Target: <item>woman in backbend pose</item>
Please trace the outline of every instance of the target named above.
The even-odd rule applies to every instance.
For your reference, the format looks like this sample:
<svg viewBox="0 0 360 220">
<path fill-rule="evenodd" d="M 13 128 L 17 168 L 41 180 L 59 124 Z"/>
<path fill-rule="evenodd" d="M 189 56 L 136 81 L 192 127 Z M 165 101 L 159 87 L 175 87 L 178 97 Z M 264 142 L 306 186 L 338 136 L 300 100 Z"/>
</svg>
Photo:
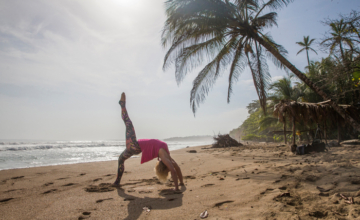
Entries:
<svg viewBox="0 0 360 220">
<path fill-rule="evenodd" d="M 129 117 L 125 106 L 126 100 L 125 93 L 122 93 L 119 103 L 121 107 L 122 113 L 122 118 L 125 124 L 126 128 L 126 148 L 119 157 L 118 162 L 118 166 L 117 177 L 113 185 L 116 186 L 120 186 L 120 181 L 122 177 L 124 170 L 124 164 L 125 160 L 136 154 L 142 153 L 141 164 L 149 161 L 157 157 L 158 161 L 155 167 L 156 174 L 162 183 L 167 180 L 168 173 L 170 172 L 175 185 L 175 190 L 179 190 L 179 185 L 184 185 L 181 170 L 177 163 L 172 159 L 166 143 L 156 139 L 142 139 L 136 140 L 135 130 L 131 121 Z M 177 182 L 180 181 L 180 184 Z"/>
</svg>

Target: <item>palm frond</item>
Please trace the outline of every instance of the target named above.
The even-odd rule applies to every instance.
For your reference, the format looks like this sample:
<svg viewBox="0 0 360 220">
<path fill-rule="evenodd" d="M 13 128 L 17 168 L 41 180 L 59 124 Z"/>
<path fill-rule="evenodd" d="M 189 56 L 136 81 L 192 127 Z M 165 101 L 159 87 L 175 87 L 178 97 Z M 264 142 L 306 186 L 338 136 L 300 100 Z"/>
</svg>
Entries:
<svg viewBox="0 0 360 220">
<path fill-rule="evenodd" d="M 195 114 L 197 107 L 205 100 L 208 93 L 221 73 L 222 68 L 226 67 L 232 55 L 231 51 L 236 49 L 237 38 L 232 38 L 222 49 L 218 54 L 213 61 L 206 65 L 200 72 L 193 82 L 193 87 L 191 91 L 190 101 L 190 105 L 192 109 L 194 114 Z"/>
<path fill-rule="evenodd" d="M 237 81 L 240 75 L 245 68 L 246 63 L 245 63 L 243 59 L 241 59 L 244 55 L 243 39 L 240 39 L 237 49 L 235 53 L 234 58 L 231 65 L 229 76 L 229 80 L 228 93 L 227 100 L 228 104 L 230 101 L 230 97 L 232 93 L 232 87 L 233 83 Z"/>
<path fill-rule="evenodd" d="M 306 49 L 307 48 L 301 48 L 303 49 L 299 50 L 297 54 L 295 55 L 297 55 Z"/>
<path fill-rule="evenodd" d="M 274 25 L 277 26 L 276 17 L 277 19 L 277 13 L 273 12 L 272 12 L 261 16 L 254 19 L 253 18 L 253 23 L 256 23 L 259 27 L 264 28 L 268 28 L 274 26 Z"/>
<path fill-rule="evenodd" d="M 263 4 L 258 12 L 255 17 L 255 18 L 259 16 L 262 11 L 266 8 L 269 8 L 271 10 L 277 10 L 288 5 L 290 3 L 294 1 L 295 0 L 268 0 L 267 2 Z"/>
</svg>

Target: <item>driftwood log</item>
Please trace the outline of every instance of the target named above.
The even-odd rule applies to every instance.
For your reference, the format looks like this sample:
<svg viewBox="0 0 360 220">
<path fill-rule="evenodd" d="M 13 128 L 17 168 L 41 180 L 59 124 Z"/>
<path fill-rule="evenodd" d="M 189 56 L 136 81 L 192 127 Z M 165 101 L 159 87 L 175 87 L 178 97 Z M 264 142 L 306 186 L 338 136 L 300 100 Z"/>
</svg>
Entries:
<svg viewBox="0 0 360 220">
<path fill-rule="evenodd" d="M 229 136 L 228 134 L 224 135 L 220 135 L 219 133 L 219 135 L 214 137 L 215 142 L 212 146 L 212 148 L 221 148 L 230 147 L 239 146 L 243 146 L 242 144 L 238 142 L 234 139 Z"/>
</svg>

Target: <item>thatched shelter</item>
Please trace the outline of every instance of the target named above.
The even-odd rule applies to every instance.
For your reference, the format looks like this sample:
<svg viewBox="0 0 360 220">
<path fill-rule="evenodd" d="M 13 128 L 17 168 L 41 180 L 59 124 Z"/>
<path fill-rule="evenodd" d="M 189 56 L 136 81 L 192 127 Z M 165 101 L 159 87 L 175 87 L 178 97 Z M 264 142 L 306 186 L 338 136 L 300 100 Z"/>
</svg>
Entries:
<svg viewBox="0 0 360 220">
<path fill-rule="evenodd" d="M 274 106 L 274 116 L 278 118 L 280 122 L 284 123 L 284 127 L 285 143 L 286 145 L 286 122 L 287 118 L 291 120 L 293 125 L 292 134 L 293 132 L 293 137 L 292 144 L 295 145 L 295 129 L 296 131 L 295 122 L 298 121 L 302 121 L 306 124 L 309 122 L 314 122 L 319 125 L 323 125 L 326 129 L 326 123 L 329 120 L 338 126 L 338 141 L 340 144 L 340 124 L 344 124 L 345 122 L 341 116 L 329 105 L 330 100 L 322 102 L 316 103 L 300 102 L 285 100 L 283 100 Z M 346 112 L 357 121 L 360 122 L 360 109 L 354 106 L 348 105 L 339 105 Z M 324 135 L 326 141 L 326 130 L 324 129 L 325 133 Z"/>
</svg>

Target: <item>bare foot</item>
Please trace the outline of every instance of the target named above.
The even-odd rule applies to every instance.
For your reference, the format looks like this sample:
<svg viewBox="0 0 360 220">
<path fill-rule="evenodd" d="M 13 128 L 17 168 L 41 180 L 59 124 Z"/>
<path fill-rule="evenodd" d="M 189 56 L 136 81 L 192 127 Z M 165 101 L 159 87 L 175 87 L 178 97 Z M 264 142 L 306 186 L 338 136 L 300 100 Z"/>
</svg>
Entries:
<svg viewBox="0 0 360 220">
<path fill-rule="evenodd" d="M 124 101 L 125 102 L 126 101 L 126 97 L 124 91 L 121 95 L 121 97 L 120 101 Z"/>
<path fill-rule="evenodd" d="M 184 183 L 180 183 L 179 186 L 184 186 Z"/>
<path fill-rule="evenodd" d="M 120 105 L 123 109 L 125 107 L 126 99 L 125 93 L 124 92 L 121 94 L 121 98 L 119 102 Z"/>
</svg>

